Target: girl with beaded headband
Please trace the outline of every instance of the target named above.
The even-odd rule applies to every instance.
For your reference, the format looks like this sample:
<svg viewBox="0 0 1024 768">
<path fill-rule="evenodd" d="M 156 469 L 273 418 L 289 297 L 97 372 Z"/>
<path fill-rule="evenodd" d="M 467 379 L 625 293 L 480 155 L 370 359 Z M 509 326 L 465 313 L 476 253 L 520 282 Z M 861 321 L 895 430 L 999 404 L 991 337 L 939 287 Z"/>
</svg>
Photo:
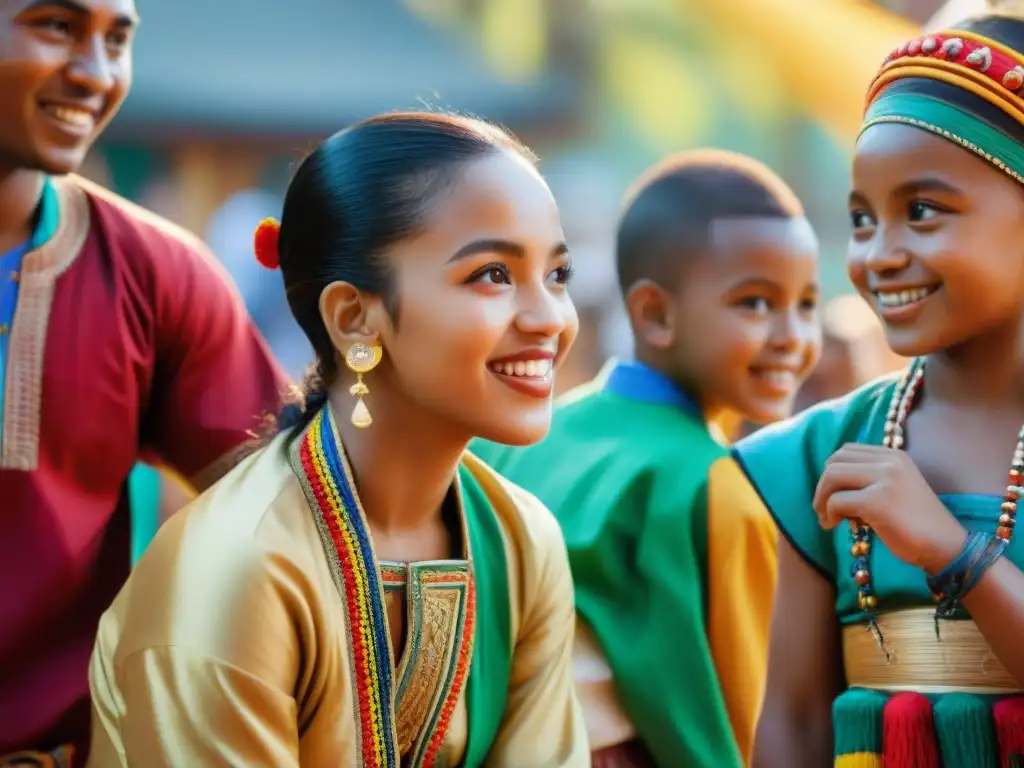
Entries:
<svg viewBox="0 0 1024 768">
<path fill-rule="evenodd" d="M 584 723 L 572 689 L 573 592 L 565 548 L 557 522 L 536 499 L 504 480 L 465 450 L 472 436 L 525 445 L 543 438 L 550 423 L 553 368 L 564 358 L 577 332 L 577 317 L 565 289 L 570 270 L 556 206 L 529 150 L 507 133 L 482 121 L 440 114 L 398 113 L 369 119 L 329 138 L 301 163 L 286 195 L 282 224 L 263 222 L 255 239 L 260 262 L 281 269 L 292 311 L 318 355 L 299 404 L 282 413 L 279 434 L 162 529 L 101 623 L 91 669 L 94 734 L 90 765 L 259 766 L 589 766 Z"/>
<path fill-rule="evenodd" d="M 877 381 L 739 443 L 735 453 L 780 527 L 779 577 L 770 651 L 768 689 L 755 750 L 756 766 L 888 766 L 994 768 L 1024 759 L 1024 547 L 1014 534 L 1017 506 L 1024 491 L 1024 110 L 1024 21 L 1007 12 L 980 17 L 906 43 L 889 56 L 869 89 L 864 125 L 856 147 L 850 208 L 853 230 L 848 256 L 850 279 L 879 315 L 892 351 L 915 360 L 905 374 Z"/>
</svg>

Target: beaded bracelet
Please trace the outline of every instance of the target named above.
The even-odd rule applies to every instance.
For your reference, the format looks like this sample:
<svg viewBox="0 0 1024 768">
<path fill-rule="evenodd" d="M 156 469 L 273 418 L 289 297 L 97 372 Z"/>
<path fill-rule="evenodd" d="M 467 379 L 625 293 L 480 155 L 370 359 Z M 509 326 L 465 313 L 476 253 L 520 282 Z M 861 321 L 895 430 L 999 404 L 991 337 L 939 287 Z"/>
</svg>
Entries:
<svg viewBox="0 0 1024 768">
<path fill-rule="evenodd" d="M 958 557 L 939 573 L 927 579 L 928 586 L 938 603 L 936 614 L 938 618 L 950 618 L 956 613 L 959 603 L 977 584 L 985 573 L 1006 550 L 1009 541 L 993 535 L 971 531 Z"/>
</svg>

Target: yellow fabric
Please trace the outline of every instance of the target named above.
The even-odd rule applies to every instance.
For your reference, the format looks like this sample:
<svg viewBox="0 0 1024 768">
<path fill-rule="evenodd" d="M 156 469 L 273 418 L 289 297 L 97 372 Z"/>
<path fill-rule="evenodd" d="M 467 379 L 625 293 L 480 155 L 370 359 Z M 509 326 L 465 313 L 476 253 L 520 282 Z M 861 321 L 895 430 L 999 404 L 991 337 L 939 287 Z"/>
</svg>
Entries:
<svg viewBox="0 0 1024 768">
<path fill-rule="evenodd" d="M 834 768 L 881 768 L 883 764 L 881 755 L 874 753 L 861 752 L 843 755 L 836 757 L 834 764 Z"/>
<path fill-rule="evenodd" d="M 711 2 L 679 0 L 690 12 L 703 14 L 730 35 L 748 42 L 763 59 L 765 65 L 775 67 L 789 88 L 794 100 L 844 144 L 856 137 L 862 121 L 865 92 L 889 52 L 919 34 L 916 25 L 875 4 L 856 0 L 715 0 Z"/>
<path fill-rule="evenodd" d="M 756 726 L 766 686 L 769 630 L 777 571 L 777 530 L 773 520 L 733 459 L 723 457 L 710 467 L 708 485 L 708 631 L 711 650 L 732 727 L 745 764 L 750 764 Z"/>
<path fill-rule="evenodd" d="M 282 437 L 251 457 L 164 526 L 100 624 L 90 672 L 93 701 L 93 744 L 88 766 L 95 768 L 132 767 L 241 766 L 247 768 L 359 764 L 346 618 L 303 489 L 289 466 Z M 589 753 L 582 716 L 572 688 L 571 657 L 575 617 L 568 561 L 558 524 L 541 504 L 473 459 L 465 462 L 493 504 L 506 537 L 514 653 L 507 710 L 486 765 L 493 766 L 589 766 Z M 438 762 L 457 765 L 465 750 L 468 726 L 465 702 L 460 701 Z"/>
</svg>

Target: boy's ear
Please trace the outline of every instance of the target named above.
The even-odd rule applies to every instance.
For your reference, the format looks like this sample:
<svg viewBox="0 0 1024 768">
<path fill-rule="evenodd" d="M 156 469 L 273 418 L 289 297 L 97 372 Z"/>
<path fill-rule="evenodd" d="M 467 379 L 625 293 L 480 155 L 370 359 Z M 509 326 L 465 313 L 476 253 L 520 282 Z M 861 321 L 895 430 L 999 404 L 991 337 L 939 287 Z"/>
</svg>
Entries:
<svg viewBox="0 0 1024 768">
<path fill-rule="evenodd" d="M 651 348 L 664 350 L 672 347 L 675 342 L 674 318 L 675 306 L 674 298 L 652 280 L 642 278 L 632 285 L 626 293 L 625 302 L 628 315 L 635 336 Z"/>
</svg>

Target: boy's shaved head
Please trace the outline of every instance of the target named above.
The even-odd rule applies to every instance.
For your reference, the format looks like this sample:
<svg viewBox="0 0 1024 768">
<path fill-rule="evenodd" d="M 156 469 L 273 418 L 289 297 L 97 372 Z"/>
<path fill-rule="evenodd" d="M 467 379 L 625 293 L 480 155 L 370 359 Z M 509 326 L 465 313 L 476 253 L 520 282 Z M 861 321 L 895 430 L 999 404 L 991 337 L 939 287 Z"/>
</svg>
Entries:
<svg viewBox="0 0 1024 768">
<path fill-rule="evenodd" d="M 790 188 L 764 164 L 745 156 L 718 150 L 698 150 L 672 155 L 646 172 L 627 193 L 618 227 L 616 254 L 619 283 L 624 293 L 640 279 L 649 279 L 670 290 L 678 284 L 681 264 L 694 255 L 706 252 L 711 248 L 715 224 L 728 219 L 792 219 L 804 216 L 803 207 Z"/>
<path fill-rule="evenodd" d="M 667 376 L 704 407 L 706 413 L 736 414 L 764 424 L 789 415 L 797 389 L 817 360 L 821 343 L 817 312 L 818 240 L 792 190 L 775 174 L 754 159 L 722 151 L 698 151 L 673 155 L 644 174 L 628 193 L 618 230 L 617 264 L 625 305 L 634 331 L 637 360 Z"/>
</svg>

